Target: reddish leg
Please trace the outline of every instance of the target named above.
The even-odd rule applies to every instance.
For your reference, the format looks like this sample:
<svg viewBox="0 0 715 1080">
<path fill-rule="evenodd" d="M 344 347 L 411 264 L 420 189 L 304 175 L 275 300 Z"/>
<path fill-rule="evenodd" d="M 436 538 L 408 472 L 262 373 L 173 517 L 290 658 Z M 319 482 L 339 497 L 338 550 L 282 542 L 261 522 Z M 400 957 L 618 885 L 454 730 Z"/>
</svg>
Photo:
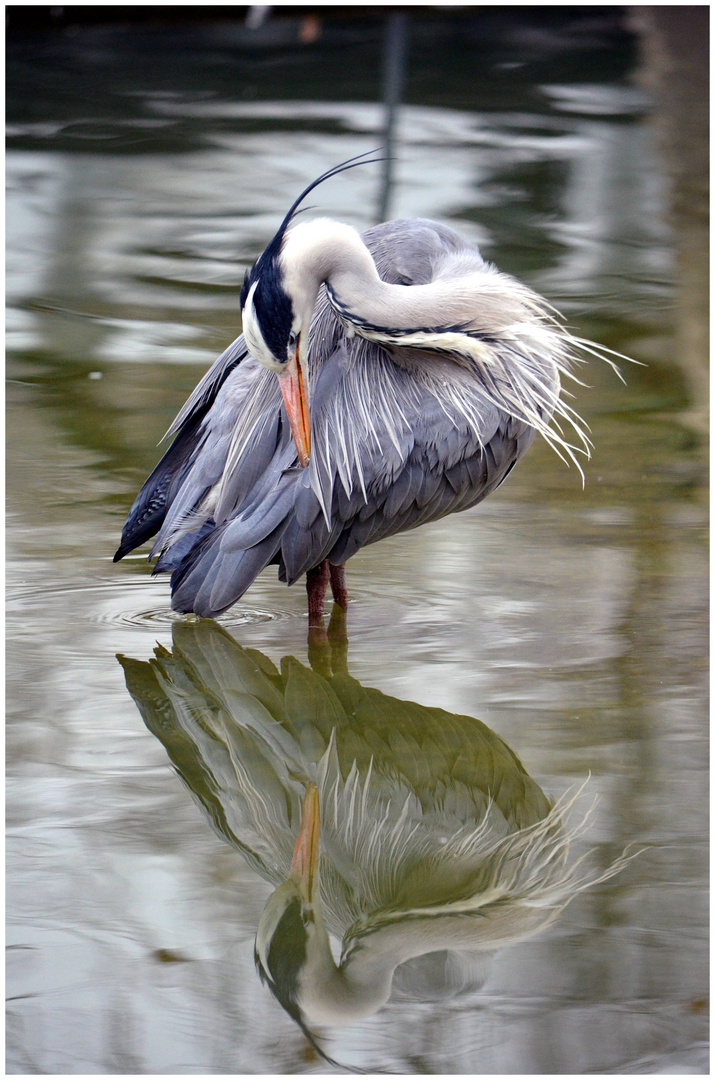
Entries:
<svg viewBox="0 0 715 1080">
<path fill-rule="evenodd" d="M 306 585 L 308 597 L 309 615 L 309 625 L 318 625 L 322 619 L 325 598 L 330 577 L 327 559 L 319 565 L 306 573 Z"/>
<path fill-rule="evenodd" d="M 329 563 L 329 572 L 331 589 L 334 601 L 343 609 L 347 611 L 348 602 L 348 598 L 345 563 L 336 565 Z"/>
</svg>

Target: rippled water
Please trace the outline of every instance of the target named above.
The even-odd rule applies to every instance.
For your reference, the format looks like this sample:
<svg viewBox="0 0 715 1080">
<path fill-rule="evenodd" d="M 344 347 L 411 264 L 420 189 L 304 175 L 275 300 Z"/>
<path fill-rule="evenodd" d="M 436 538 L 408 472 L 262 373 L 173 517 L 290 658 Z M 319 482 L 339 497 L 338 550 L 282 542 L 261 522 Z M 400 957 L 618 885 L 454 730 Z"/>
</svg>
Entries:
<svg viewBox="0 0 715 1080">
<path fill-rule="evenodd" d="M 389 716 L 407 715 L 410 702 L 479 721 L 515 754 L 539 790 L 556 799 L 590 776 L 583 798 L 599 800 L 573 850 L 598 878 L 629 845 L 642 852 L 617 875 L 581 893 L 539 935 L 503 946 L 464 994 L 428 1001 L 405 974 L 387 1006 L 352 1026 L 318 1030 L 320 1046 L 337 1061 L 369 1071 L 471 1073 L 706 1072 L 707 535 L 706 468 L 697 355 L 682 344 L 700 340 L 697 305 L 683 303 L 682 281 L 704 275 L 686 241 L 698 224 L 671 211 L 672 165 L 658 137 L 663 118 L 648 88 L 648 50 L 614 19 L 587 29 L 498 27 L 488 39 L 475 14 L 413 24 L 407 102 L 400 108 L 391 213 L 444 220 L 559 306 L 577 330 L 647 365 L 623 365 L 626 387 L 606 367 L 590 364 L 576 400 L 596 443 L 584 484 L 543 445 L 536 445 L 499 491 L 474 510 L 365 549 L 349 564 L 348 670 L 362 692 L 387 695 Z M 201 740 L 175 773 L 136 686 L 131 699 L 117 653 L 147 667 L 158 644 L 177 657 L 199 623 L 170 612 L 167 582 L 151 578 L 142 554 L 111 564 L 126 510 L 159 453 L 156 444 L 200 375 L 237 332 L 239 281 L 298 191 L 327 166 L 381 144 L 381 24 L 326 24 L 314 45 L 247 46 L 238 23 L 185 31 L 86 30 L 10 42 L 7 177 L 8 401 L 8 1072 L 253 1073 L 332 1071 L 255 975 L 252 942 L 281 861 L 250 861 L 212 830 L 201 804 Z M 324 673 L 325 649 L 308 648 L 305 590 L 281 586 L 270 568 L 213 630 L 278 666 L 290 655 Z M 315 193 L 318 209 L 364 229 L 375 220 L 380 178 L 368 168 L 346 173 Z M 285 828 L 297 831 L 297 795 L 321 756 L 292 716 L 285 730 L 301 745 Z M 247 836 L 230 769 L 213 805 L 233 814 L 233 839 Z M 242 732 L 245 714 L 222 703 L 220 679 L 209 709 Z M 436 761 L 429 721 L 414 733 L 420 761 Z M 407 751 L 391 747 L 401 768 Z"/>
</svg>

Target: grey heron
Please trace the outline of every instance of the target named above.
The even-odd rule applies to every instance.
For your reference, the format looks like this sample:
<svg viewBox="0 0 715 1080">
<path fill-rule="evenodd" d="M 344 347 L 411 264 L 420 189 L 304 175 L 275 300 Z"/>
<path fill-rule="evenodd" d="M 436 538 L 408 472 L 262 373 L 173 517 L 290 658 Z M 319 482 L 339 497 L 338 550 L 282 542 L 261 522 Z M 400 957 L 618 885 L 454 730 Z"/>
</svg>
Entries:
<svg viewBox="0 0 715 1080">
<path fill-rule="evenodd" d="M 569 858 L 569 847 L 580 826 L 568 825 L 568 797 L 555 802 L 547 797 L 508 745 L 480 720 L 392 697 L 352 679 L 344 663 L 325 676 L 286 656 L 279 669 L 260 651 L 242 648 L 227 631 L 209 619 L 172 627 L 172 652 L 159 645 L 149 662 L 120 657 L 129 689 L 149 729 L 162 741 L 173 763 L 215 827 L 275 889 L 260 918 L 256 940 L 257 970 L 279 1002 L 310 1037 L 313 1025 L 343 1025 L 373 1014 L 393 995 L 410 1001 L 446 999 L 480 989 L 496 950 L 530 936 L 551 922 L 578 892 L 615 874 L 624 864 L 624 857 L 598 872 Z M 342 941 L 341 959 L 334 961 L 328 935 Z"/>
<path fill-rule="evenodd" d="M 344 564 L 365 545 L 476 505 L 500 485 L 539 432 L 565 459 L 591 451 L 583 423 L 561 394 L 561 382 L 579 356 L 591 352 L 605 359 L 608 350 L 569 334 L 543 298 L 484 260 L 477 249 L 448 227 L 425 219 L 390 221 L 359 234 L 353 227 L 326 219 L 295 222 L 302 201 L 319 183 L 366 162 L 363 155 L 324 172 L 294 201 L 273 238 L 246 276 L 240 298 L 244 330 L 202 379 L 167 432 L 175 439 L 140 491 L 125 524 L 115 561 L 159 532 L 149 558 L 157 558 L 154 572 L 171 572 L 172 606 L 178 611 L 213 617 L 236 603 L 267 564 L 278 563 L 280 579 L 290 584 L 306 574 L 311 617 L 320 616 L 329 580 L 337 603 L 347 605 Z M 568 441 L 565 424 L 575 431 L 575 444 Z"/>
</svg>

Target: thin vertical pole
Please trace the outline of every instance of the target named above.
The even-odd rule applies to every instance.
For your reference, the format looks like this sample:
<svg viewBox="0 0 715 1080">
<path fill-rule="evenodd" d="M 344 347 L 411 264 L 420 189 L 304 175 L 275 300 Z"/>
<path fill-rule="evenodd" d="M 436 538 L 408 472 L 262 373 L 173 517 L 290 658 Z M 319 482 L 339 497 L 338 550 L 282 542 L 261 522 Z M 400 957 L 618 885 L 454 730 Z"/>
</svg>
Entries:
<svg viewBox="0 0 715 1080">
<path fill-rule="evenodd" d="M 378 218 L 378 223 L 387 220 L 392 181 L 392 170 L 394 154 L 396 121 L 398 107 L 402 99 L 404 88 L 407 56 L 408 16 L 403 13 L 392 13 L 387 20 L 385 36 L 383 76 L 383 101 L 385 105 L 384 135 L 383 140 L 386 154 L 383 169 Z"/>
</svg>

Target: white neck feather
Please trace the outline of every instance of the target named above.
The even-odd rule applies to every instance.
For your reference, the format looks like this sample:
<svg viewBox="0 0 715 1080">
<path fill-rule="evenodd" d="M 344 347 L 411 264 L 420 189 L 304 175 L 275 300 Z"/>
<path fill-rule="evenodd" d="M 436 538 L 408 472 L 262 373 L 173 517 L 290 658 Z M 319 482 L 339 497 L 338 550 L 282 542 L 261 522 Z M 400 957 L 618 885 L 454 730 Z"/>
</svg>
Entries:
<svg viewBox="0 0 715 1080">
<path fill-rule="evenodd" d="M 583 477 L 576 453 L 590 457 L 590 441 L 575 410 L 561 397 L 561 376 L 570 376 L 573 360 L 581 353 L 591 353 L 612 363 L 599 347 L 570 335 L 556 320 L 547 302 L 515 279 L 482 262 L 477 253 L 445 251 L 432 267 L 433 279 L 428 284 L 402 285 L 382 282 L 370 252 L 354 228 L 325 218 L 296 225 L 286 234 L 280 258 L 287 288 L 297 309 L 306 341 L 320 286 L 325 282 L 331 306 L 349 333 L 392 348 L 395 359 L 409 360 L 410 350 L 418 349 L 428 363 L 430 352 L 437 353 L 473 374 L 474 391 L 457 391 L 462 398 L 471 394 L 534 427 L 564 460 L 572 460 Z M 561 421 L 572 428 L 579 442 L 574 446 L 565 437 Z M 472 413 L 470 401 L 462 411 Z"/>
<path fill-rule="evenodd" d="M 463 330 L 477 334 L 531 337 L 536 348 L 558 339 L 552 327 L 544 325 L 545 303 L 515 280 L 480 262 L 466 269 L 463 257 L 455 259 L 446 254 L 443 263 L 436 266 L 433 281 L 418 285 L 389 284 L 381 280 L 369 251 L 354 228 L 325 218 L 297 224 L 287 235 L 280 257 L 288 291 L 310 320 L 320 284 L 325 283 L 332 306 L 342 321 L 359 336 L 379 343 L 461 354 L 483 364 L 489 362 L 491 347 Z"/>
<path fill-rule="evenodd" d="M 449 949 L 489 952 L 534 934 L 554 918 L 560 907 L 532 907 L 515 901 L 482 914 L 451 914 L 416 916 L 388 923 L 364 937 L 356 937 L 347 949 L 339 968 L 333 960 L 326 932 L 321 927 L 313 940 L 312 954 L 301 980 L 300 1007 L 308 1023 L 329 1025 L 353 1022 L 373 1014 L 387 1002 L 391 994 L 394 971 L 400 964 L 428 953 Z"/>
</svg>

